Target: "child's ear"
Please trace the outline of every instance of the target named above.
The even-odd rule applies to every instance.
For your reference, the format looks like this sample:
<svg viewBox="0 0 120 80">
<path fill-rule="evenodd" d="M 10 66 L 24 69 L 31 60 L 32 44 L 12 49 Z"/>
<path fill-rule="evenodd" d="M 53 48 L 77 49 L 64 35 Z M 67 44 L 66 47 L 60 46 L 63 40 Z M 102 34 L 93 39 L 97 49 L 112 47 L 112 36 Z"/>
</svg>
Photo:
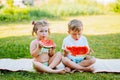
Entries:
<svg viewBox="0 0 120 80">
<path fill-rule="evenodd" d="M 67 32 L 70 33 L 70 31 Z"/>
<path fill-rule="evenodd" d="M 37 35 L 37 32 L 34 33 Z"/>
</svg>

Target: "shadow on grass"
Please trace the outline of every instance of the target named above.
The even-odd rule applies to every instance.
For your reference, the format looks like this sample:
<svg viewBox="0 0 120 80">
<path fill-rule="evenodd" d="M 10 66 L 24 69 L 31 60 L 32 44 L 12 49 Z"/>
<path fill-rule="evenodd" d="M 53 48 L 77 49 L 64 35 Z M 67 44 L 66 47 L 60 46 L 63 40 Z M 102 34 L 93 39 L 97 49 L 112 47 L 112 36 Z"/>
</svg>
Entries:
<svg viewBox="0 0 120 80">
<path fill-rule="evenodd" d="M 120 58 L 120 44 L 119 46 L 120 40 L 120 33 L 116 33 L 118 34 L 114 34 L 98 35 L 84 35 L 87 37 L 89 44 L 89 45 L 94 51 L 94 53 L 90 55 L 97 57 L 98 58 Z M 12 58 L 16 59 L 21 58 L 31 58 L 30 52 L 29 49 L 30 43 L 34 38 L 35 40 L 35 37 L 27 36 L 20 36 L 18 37 L 12 37 L 0 38 L 0 58 Z M 56 52 L 59 51 L 63 52 L 62 51 L 61 48 L 63 39 L 67 36 L 67 34 L 63 34 L 53 33 L 55 34 L 51 34 L 50 37 L 55 42 L 57 46 L 56 48 Z"/>
</svg>

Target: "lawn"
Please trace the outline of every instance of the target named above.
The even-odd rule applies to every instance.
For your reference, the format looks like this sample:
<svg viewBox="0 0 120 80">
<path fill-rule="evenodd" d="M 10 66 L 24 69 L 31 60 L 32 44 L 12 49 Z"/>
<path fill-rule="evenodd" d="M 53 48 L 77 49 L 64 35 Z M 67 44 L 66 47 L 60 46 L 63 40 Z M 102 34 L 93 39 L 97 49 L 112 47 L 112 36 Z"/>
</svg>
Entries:
<svg viewBox="0 0 120 80">
<path fill-rule="evenodd" d="M 84 25 L 84 34 L 87 38 L 90 46 L 94 51 L 95 52 L 91 55 L 99 58 L 109 58 L 107 59 L 116 58 L 120 58 L 120 19 L 120 15 L 103 15 L 99 16 L 92 16 L 74 17 L 70 17 L 63 20 L 57 21 L 48 21 L 50 22 L 50 26 L 51 32 L 50 38 L 52 38 L 55 42 L 57 44 L 56 51 L 61 51 L 62 53 L 61 46 L 63 38 L 67 36 L 67 25 L 68 21 L 74 18 L 81 19 Z M 31 56 L 29 50 L 29 45 L 31 41 L 35 38 L 31 36 L 32 25 L 29 23 L 27 24 L 13 24 L 1 25 L 0 28 L 0 58 L 11 58 L 15 59 L 24 58 L 31 58 Z M 0 70 L 0 80 L 42 80 L 83 80 L 119 80 L 120 78 L 120 74 L 112 73 L 100 73 L 92 74 L 94 73 L 85 72 L 81 73 L 77 72 L 73 74 L 71 74 L 67 73 L 62 75 L 58 74 L 49 74 L 47 73 L 43 74 L 28 72 L 22 72 L 20 71 L 16 72 L 12 72 L 8 71 Z"/>
</svg>

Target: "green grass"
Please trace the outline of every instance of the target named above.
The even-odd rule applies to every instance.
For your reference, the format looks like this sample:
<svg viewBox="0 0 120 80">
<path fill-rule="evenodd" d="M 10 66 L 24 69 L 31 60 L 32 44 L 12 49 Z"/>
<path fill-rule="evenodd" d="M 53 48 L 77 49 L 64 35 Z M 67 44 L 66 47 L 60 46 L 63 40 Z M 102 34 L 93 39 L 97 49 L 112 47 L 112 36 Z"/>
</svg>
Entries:
<svg viewBox="0 0 120 80">
<path fill-rule="evenodd" d="M 0 78 L 2 80 L 22 80 L 20 79 L 25 80 L 84 80 L 82 79 L 87 80 L 119 80 L 120 77 L 119 74 L 107 73 L 98 73 L 94 74 L 88 73 L 79 73 L 77 72 L 73 74 L 68 74 L 68 73 L 63 75 L 53 74 L 46 74 L 48 73 L 44 74 L 35 73 L 25 72 L 10 72 L 6 71 L 8 72 L 4 71 L 1 71 Z"/>
<path fill-rule="evenodd" d="M 90 46 L 94 51 L 95 52 L 91 55 L 94 56 L 97 58 L 106 58 L 104 59 L 120 58 L 120 30 L 120 26 L 119 22 L 120 20 L 119 15 L 117 16 L 96 16 L 78 17 L 83 21 L 85 25 L 84 34 L 87 38 Z M 11 24 L 13 25 L 1 26 L 0 27 L 0 59 L 5 58 L 11 58 L 15 59 L 24 58 L 31 58 L 30 51 L 29 53 L 29 48 L 30 42 L 36 37 L 33 37 L 29 34 L 31 34 L 32 27 L 30 24 L 26 25 L 15 25 Z M 56 74 L 51 74 L 47 73 L 43 74 L 22 71 L 14 72 L 4 70 L 0 70 L 0 80 L 41 80 L 84 80 L 118 80 L 120 79 L 120 75 L 115 73 L 100 73 L 92 74 L 94 73 L 85 72 L 81 73 L 77 72 L 73 74 L 71 74 L 67 73 L 62 75 Z M 65 26 L 67 23 L 71 18 L 69 19 L 65 19 L 68 21 L 49 21 L 52 23 L 51 26 L 51 30 L 54 32 L 55 28 L 58 32 L 58 33 L 51 33 L 50 38 L 52 38 L 57 45 L 56 49 L 56 53 L 57 51 L 61 51 L 62 53 L 61 47 L 63 38 L 67 36 L 67 32 L 66 34 L 64 30 L 67 30 Z M 93 32 L 91 32 L 91 30 L 92 28 Z M 98 32 L 96 33 L 94 35 L 94 32 Z M 63 28 L 63 33 L 62 31 Z M 99 26 L 98 24 L 99 22 Z M 57 24 L 57 28 L 56 26 Z"/>
<path fill-rule="evenodd" d="M 109 73 L 97 73 L 95 74 L 86 72 L 82 73 L 79 73 L 77 72 L 73 74 L 69 74 L 67 73 L 63 75 L 55 74 L 47 74 L 49 73 L 43 74 L 28 72 L 16 72 L 2 71 L 1 69 L 0 74 L 0 80 L 21 80 L 19 79 L 28 80 L 66 80 L 71 80 L 75 79 L 76 80 L 82 80 L 82 79 L 86 80 L 90 79 L 88 80 L 118 80 L 120 78 L 119 74 Z M 94 52 L 95 53 L 91 54 L 97 58 L 120 58 L 120 44 L 119 46 L 120 40 L 120 33 L 116 34 L 112 34 L 102 35 L 86 35 L 88 39 L 90 46 L 94 51 Z M 30 36 L 22 36 L 18 37 L 12 37 L 0 38 L 0 58 L 12 58 L 16 59 L 23 58 L 31 58 L 29 51 L 29 44 L 34 38 Z M 51 34 L 51 38 L 54 40 L 57 45 L 56 52 L 59 51 L 61 51 L 61 46 L 63 38 L 67 35 L 65 34 L 57 34 L 53 33 L 55 34 Z M 59 38 L 56 37 L 60 36 L 59 37 Z"/>
<path fill-rule="evenodd" d="M 91 55 L 93 55 L 98 58 L 120 58 L 119 56 L 120 54 L 119 55 L 120 51 L 120 44 L 119 46 L 120 40 L 120 33 L 116 34 L 112 34 L 100 35 L 87 35 L 85 36 L 89 39 L 88 40 L 90 46 L 94 51 L 95 52 Z M 29 51 L 29 47 L 30 43 L 34 38 L 35 37 L 27 36 L 22 36 L 18 37 L 12 37 L 0 38 L 0 58 L 16 58 L 14 59 L 19 58 L 31 58 Z M 66 34 L 54 33 L 49 36 L 52 38 L 57 45 L 56 49 L 56 53 L 57 51 L 61 51 L 62 52 L 61 48 L 62 44 L 62 41 L 65 36 L 67 36 Z M 58 37 L 59 35 L 59 39 Z"/>
</svg>

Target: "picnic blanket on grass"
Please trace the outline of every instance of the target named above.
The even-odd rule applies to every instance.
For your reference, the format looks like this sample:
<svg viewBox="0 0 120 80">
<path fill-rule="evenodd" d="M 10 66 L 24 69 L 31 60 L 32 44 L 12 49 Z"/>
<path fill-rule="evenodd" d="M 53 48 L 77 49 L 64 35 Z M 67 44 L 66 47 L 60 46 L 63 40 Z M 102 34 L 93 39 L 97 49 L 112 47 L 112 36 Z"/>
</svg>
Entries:
<svg viewBox="0 0 120 80">
<path fill-rule="evenodd" d="M 24 58 L 26 59 L 0 59 L 0 70 L 4 70 L 15 71 L 23 71 L 36 72 L 36 71 L 33 66 L 33 61 L 32 63 L 33 59 L 28 59 Z M 115 72 L 120 73 L 120 59 L 96 59 L 96 62 L 92 65 L 94 68 L 94 72 L 92 73 L 103 72 Z"/>
</svg>

